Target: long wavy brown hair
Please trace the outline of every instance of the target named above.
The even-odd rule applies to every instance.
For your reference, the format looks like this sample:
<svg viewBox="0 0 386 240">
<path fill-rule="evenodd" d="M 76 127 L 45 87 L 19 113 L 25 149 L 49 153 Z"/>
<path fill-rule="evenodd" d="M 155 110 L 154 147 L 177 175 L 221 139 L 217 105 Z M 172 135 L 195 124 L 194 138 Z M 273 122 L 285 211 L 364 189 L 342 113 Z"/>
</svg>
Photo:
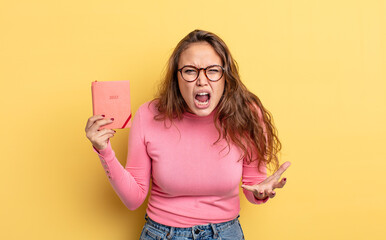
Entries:
<svg viewBox="0 0 386 240">
<path fill-rule="evenodd" d="M 219 137 L 215 143 L 219 142 L 221 139 L 225 139 L 229 147 L 230 140 L 242 150 L 243 154 L 241 155 L 239 160 L 244 159 L 249 163 L 253 161 L 258 161 L 258 167 L 263 163 L 271 169 L 277 170 L 279 165 L 278 154 L 281 148 L 281 144 L 278 138 L 276 129 L 274 125 L 272 116 L 263 106 L 260 100 L 255 94 L 251 93 L 241 81 L 238 71 L 238 66 L 225 43 L 222 39 L 213 33 L 201 30 L 194 30 L 182 39 L 178 44 L 170 57 L 166 67 L 166 72 L 162 83 L 160 86 L 157 98 L 153 100 L 159 113 L 153 119 L 173 122 L 173 119 L 182 119 L 183 113 L 187 111 L 188 107 L 181 94 L 178 84 L 177 72 L 179 59 L 183 51 L 188 48 L 189 44 L 199 42 L 207 42 L 213 47 L 217 54 L 221 57 L 224 69 L 225 85 L 223 95 L 219 101 L 215 115 L 215 126 L 219 133 Z"/>
</svg>

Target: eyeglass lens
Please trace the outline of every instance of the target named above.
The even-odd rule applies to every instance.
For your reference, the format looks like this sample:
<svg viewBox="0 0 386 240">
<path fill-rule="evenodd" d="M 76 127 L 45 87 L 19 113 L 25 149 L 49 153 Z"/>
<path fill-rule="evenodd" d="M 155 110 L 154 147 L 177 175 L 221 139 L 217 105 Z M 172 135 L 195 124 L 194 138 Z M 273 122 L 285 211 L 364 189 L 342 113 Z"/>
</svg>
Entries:
<svg viewBox="0 0 386 240">
<path fill-rule="evenodd" d="M 181 71 L 182 77 L 187 81 L 193 81 L 197 79 L 199 74 L 199 69 L 196 68 L 191 66 L 186 66 L 181 69 Z M 208 79 L 212 81 L 216 81 L 220 79 L 222 77 L 223 71 L 221 67 L 219 66 L 211 66 L 205 70 L 205 74 Z"/>
</svg>

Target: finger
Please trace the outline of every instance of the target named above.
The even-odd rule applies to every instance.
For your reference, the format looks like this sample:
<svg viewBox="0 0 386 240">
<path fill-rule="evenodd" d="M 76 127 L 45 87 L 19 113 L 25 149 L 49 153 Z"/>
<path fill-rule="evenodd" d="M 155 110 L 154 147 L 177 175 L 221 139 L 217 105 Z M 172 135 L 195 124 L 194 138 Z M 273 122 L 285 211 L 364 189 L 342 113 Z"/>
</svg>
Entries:
<svg viewBox="0 0 386 240">
<path fill-rule="evenodd" d="M 97 136 L 95 135 L 90 138 L 89 138 L 94 147 L 95 145 L 96 147 L 96 148 L 100 149 L 103 147 L 107 146 L 108 142 L 108 139 L 114 137 L 115 133 L 115 130 L 103 129 L 103 131 L 99 131 L 95 134 L 99 134 Z"/>
<path fill-rule="evenodd" d="M 266 191 L 259 191 L 258 194 L 258 198 L 261 199 L 262 199 L 266 198 L 267 194 L 266 195 Z"/>
<path fill-rule="evenodd" d="M 287 162 L 283 163 L 279 168 L 273 175 L 277 178 L 281 178 L 280 177 L 286 170 L 291 164 L 288 160 Z"/>
<path fill-rule="evenodd" d="M 115 135 L 114 131 L 113 133 L 108 132 L 110 133 L 103 134 L 102 137 L 101 135 L 99 140 L 102 142 L 107 142 L 108 139 L 111 138 L 115 136 Z"/>
<path fill-rule="evenodd" d="M 275 191 L 271 191 L 268 195 L 270 198 L 274 198 L 276 194 L 276 192 Z"/>
<path fill-rule="evenodd" d="M 277 188 L 281 188 L 285 186 L 283 185 L 285 185 L 287 181 L 286 178 L 283 178 L 282 180 L 273 184 L 273 189 Z"/>
<path fill-rule="evenodd" d="M 114 137 L 114 133 L 109 133 L 105 134 L 101 136 L 100 135 L 100 140 L 103 141 L 107 141 L 109 138 Z"/>
<path fill-rule="evenodd" d="M 90 131 L 88 135 L 86 135 L 89 139 L 95 141 L 95 139 L 98 139 L 107 134 L 115 134 L 116 132 L 116 131 L 111 129 L 105 128 L 95 132 L 90 133 Z"/>
<path fill-rule="evenodd" d="M 258 199 L 262 199 L 261 200 L 266 198 L 266 195 L 264 191 L 260 190 L 261 191 L 254 192 L 254 196 Z"/>
<path fill-rule="evenodd" d="M 256 191 L 255 187 L 248 185 L 243 185 L 245 184 L 241 185 L 242 188 L 249 191 L 254 192 Z"/>
<path fill-rule="evenodd" d="M 95 121 L 93 125 L 89 128 L 89 131 L 94 131 L 92 132 L 101 131 L 98 129 L 102 126 L 107 125 L 113 122 L 114 120 L 114 118 L 109 118 L 111 119 L 100 119 Z M 106 129 L 105 127 L 104 129 Z M 109 129 L 108 127 L 107 129 Z"/>
<path fill-rule="evenodd" d="M 104 118 L 106 116 L 104 115 L 95 115 L 91 117 L 90 117 L 87 122 L 86 124 L 85 131 L 87 131 L 95 122 L 96 121 Z"/>
</svg>

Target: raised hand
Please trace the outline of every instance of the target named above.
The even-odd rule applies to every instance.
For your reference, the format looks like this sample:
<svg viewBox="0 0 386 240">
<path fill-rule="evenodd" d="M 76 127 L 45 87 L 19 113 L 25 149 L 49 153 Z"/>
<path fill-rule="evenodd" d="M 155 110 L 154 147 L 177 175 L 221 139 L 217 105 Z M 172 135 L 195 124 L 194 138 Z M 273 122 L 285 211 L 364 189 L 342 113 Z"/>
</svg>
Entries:
<svg viewBox="0 0 386 240">
<path fill-rule="evenodd" d="M 113 137 L 116 132 L 115 130 L 111 129 L 105 128 L 101 130 L 98 130 L 101 126 L 109 124 L 113 122 L 113 119 L 106 119 L 105 120 L 104 115 L 94 115 L 88 119 L 87 123 L 85 128 L 86 136 L 90 141 L 95 148 L 99 150 L 106 148 L 108 139 L 112 137 Z"/>
<path fill-rule="evenodd" d="M 276 188 L 283 188 L 286 183 L 286 178 L 284 178 L 279 181 L 279 180 L 284 172 L 291 164 L 291 163 L 287 161 L 281 165 L 277 171 L 267 178 L 262 182 L 258 184 L 249 186 L 250 185 L 243 185 L 241 186 L 242 188 L 252 192 L 257 199 L 264 199 L 268 197 L 272 198 L 275 197 L 276 193 L 274 190 Z"/>
</svg>

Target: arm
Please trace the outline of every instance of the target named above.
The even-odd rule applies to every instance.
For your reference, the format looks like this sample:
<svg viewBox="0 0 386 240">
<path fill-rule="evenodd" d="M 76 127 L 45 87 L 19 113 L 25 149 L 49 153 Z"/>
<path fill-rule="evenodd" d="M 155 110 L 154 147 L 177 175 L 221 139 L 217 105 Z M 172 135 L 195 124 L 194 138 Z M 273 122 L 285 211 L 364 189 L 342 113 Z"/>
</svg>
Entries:
<svg viewBox="0 0 386 240">
<path fill-rule="evenodd" d="M 108 144 L 106 148 L 98 151 L 97 149 L 93 147 L 93 151 L 97 153 L 106 172 L 110 182 L 115 191 L 127 208 L 134 210 L 138 208 L 144 201 L 148 193 L 151 169 L 151 160 L 147 154 L 146 147 L 144 139 L 144 135 L 141 128 L 140 111 L 138 111 L 133 120 L 129 135 L 127 161 L 124 169 L 116 157 L 114 151 L 111 146 L 110 140 L 108 140 Z"/>
<path fill-rule="evenodd" d="M 265 180 L 267 177 L 266 169 L 265 165 L 260 166 L 260 171 L 258 171 L 257 166 L 257 161 L 255 161 L 249 164 L 249 166 L 244 160 L 243 165 L 242 184 L 244 185 L 248 185 L 250 186 L 258 184 Z M 257 199 L 254 195 L 254 193 L 243 188 L 243 192 L 248 201 L 254 204 L 260 204 L 264 203 L 268 201 L 268 196 L 264 199 Z"/>
<path fill-rule="evenodd" d="M 258 165 L 257 161 L 251 162 L 253 163 L 247 164 L 244 159 L 243 165 L 243 169 L 242 184 L 244 185 L 248 185 L 250 186 L 258 184 L 265 180 L 267 177 L 266 166 L 262 164 L 261 163 L 260 170 L 259 172 L 258 170 Z M 243 189 L 243 192 L 246 197 L 248 201 L 254 204 L 259 204 L 264 203 L 268 201 L 268 197 L 267 196 L 264 200 L 258 199 L 254 196 L 253 192 Z M 268 141 L 265 124 L 264 123 L 262 118 L 263 118 L 261 109 L 256 106 L 255 106 L 258 112 L 259 122 L 263 129 L 263 131 L 266 141 Z"/>
<path fill-rule="evenodd" d="M 253 194 L 255 200 L 260 201 L 266 202 L 269 198 L 273 198 L 276 193 L 274 190 L 276 188 L 283 188 L 286 183 L 286 178 L 280 179 L 281 176 L 284 172 L 290 165 L 291 163 L 287 161 L 281 165 L 277 171 L 267 178 L 265 175 L 265 179 L 260 178 L 259 182 L 251 185 L 248 183 L 242 185 L 243 190 L 246 195 L 246 191 Z M 267 140 L 266 128 L 262 119 L 262 112 L 258 107 L 259 122 L 262 126 L 264 135 Z M 264 171 L 266 171 L 265 166 L 264 167 Z M 249 198 L 249 200 L 253 203 Z M 256 170 L 257 172 L 257 167 Z"/>
</svg>

